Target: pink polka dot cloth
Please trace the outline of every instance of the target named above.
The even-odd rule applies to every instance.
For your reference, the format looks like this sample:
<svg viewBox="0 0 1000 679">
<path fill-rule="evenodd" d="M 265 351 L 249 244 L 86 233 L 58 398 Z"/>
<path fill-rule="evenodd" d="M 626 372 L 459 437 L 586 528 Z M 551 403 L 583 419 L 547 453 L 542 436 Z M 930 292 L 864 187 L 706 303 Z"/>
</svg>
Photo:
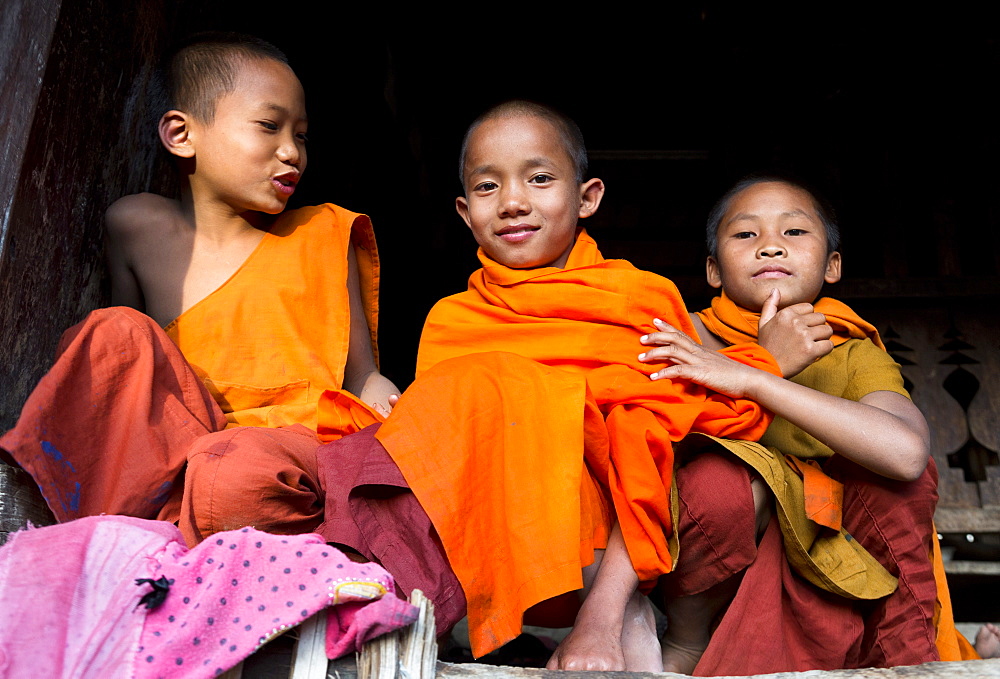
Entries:
<svg viewBox="0 0 1000 679">
<path fill-rule="evenodd" d="M 173 525 L 124 517 L 88 517 L 64 524 L 17 533 L 0 551 L 0 676 L 149 677 L 187 678 L 219 676 L 275 636 L 329 606 L 326 655 L 333 658 L 359 648 L 366 640 L 414 622 L 417 609 L 394 596 L 392 577 L 377 564 L 355 564 L 316 535 L 277 536 L 246 528 L 214 535 L 190 551 Z"/>
</svg>

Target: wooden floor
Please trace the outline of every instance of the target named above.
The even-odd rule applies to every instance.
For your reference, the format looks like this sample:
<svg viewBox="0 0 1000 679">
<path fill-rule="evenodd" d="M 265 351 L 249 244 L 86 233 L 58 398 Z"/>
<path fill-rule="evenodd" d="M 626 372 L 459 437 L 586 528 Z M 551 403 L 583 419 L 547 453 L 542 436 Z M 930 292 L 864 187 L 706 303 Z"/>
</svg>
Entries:
<svg viewBox="0 0 1000 679">
<path fill-rule="evenodd" d="M 1000 659 L 946 663 L 938 662 L 916 666 L 881 669 L 874 668 L 851 670 L 792 672 L 756 676 L 774 679 L 1000 679 Z M 438 662 L 436 672 L 437 679 L 474 679 L 491 677 L 501 679 L 595 679 L 600 676 L 611 676 L 623 679 L 672 678 L 686 676 L 673 673 L 641 673 L 613 672 L 605 673 L 559 672 L 540 669 L 507 667 L 469 663 L 457 664 Z M 243 673 L 243 679 L 284 679 L 289 677 L 287 660 L 285 666 L 261 664 L 251 665 L 248 661 Z M 357 663 L 352 657 L 331 662 L 327 671 L 328 679 L 358 679 Z"/>
</svg>

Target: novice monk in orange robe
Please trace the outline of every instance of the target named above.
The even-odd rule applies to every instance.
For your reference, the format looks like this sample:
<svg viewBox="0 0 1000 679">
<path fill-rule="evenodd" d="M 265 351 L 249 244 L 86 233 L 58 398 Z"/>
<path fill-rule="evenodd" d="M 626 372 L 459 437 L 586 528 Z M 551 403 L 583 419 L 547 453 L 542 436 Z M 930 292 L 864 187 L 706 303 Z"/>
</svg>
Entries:
<svg viewBox="0 0 1000 679">
<path fill-rule="evenodd" d="M 825 297 L 812 305 L 824 282 L 835 283 L 841 275 L 835 223 L 809 192 L 787 181 L 755 177 L 738 184 L 720 201 L 709 220 L 708 282 L 724 293 L 694 319 L 704 345 L 720 348 L 758 341 L 772 351 L 788 381 L 700 352 L 689 338 L 665 325 L 641 341 L 655 346 L 643 360 L 673 360 L 677 365 L 654 373 L 653 378 L 684 376 L 733 395 L 755 398 L 778 415 L 759 444 L 721 442 L 748 466 L 704 452 L 677 473 L 682 509 L 681 551 L 693 557 L 664 580 L 669 628 L 663 644 L 665 669 L 703 675 L 736 674 L 908 664 L 961 657 L 971 649 L 954 629 L 943 571 L 937 585 L 931 555 L 938 550 L 932 520 L 936 499 L 937 472 L 929 455 L 926 423 L 903 389 L 899 368 L 884 350 L 876 330 L 844 304 Z M 731 530 L 741 524 L 740 512 L 768 511 L 759 492 L 751 500 L 751 486 L 762 478 L 774 493 L 776 514 L 757 548 L 752 530 Z M 710 632 L 715 617 L 728 604 L 716 631 Z M 718 554 L 733 555 L 720 566 Z M 728 491 L 710 493 L 725 482 Z"/>
<path fill-rule="evenodd" d="M 267 43 L 247 36 L 219 35 L 199 40 L 178 51 L 171 64 L 168 86 L 172 109 L 159 120 L 160 141 L 177 160 L 183 182 L 179 201 L 144 193 L 122 198 L 107 211 L 108 255 L 112 278 L 112 301 L 125 307 L 99 310 L 64 335 L 56 363 L 27 401 L 17 425 L 0 443 L 34 477 L 59 521 L 101 513 L 118 513 L 177 522 L 190 546 L 212 533 L 248 525 L 272 532 L 308 532 L 320 524 L 325 499 L 316 474 L 317 402 L 324 389 L 328 438 L 352 431 L 379 419 L 372 407 L 387 413 L 398 390 L 377 371 L 374 351 L 377 314 L 378 258 L 368 218 L 329 204 L 280 214 L 306 167 L 304 91 L 283 54 Z"/>
<path fill-rule="evenodd" d="M 652 330 L 648 316 L 654 312 L 690 328 L 683 302 L 671 282 L 616 260 L 605 260 L 576 220 L 596 212 L 605 188 L 599 179 L 583 180 L 586 156 L 578 127 L 549 109 L 524 102 L 509 102 L 485 113 L 468 130 L 462 156 L 463 197 L 457 199 L 458 210 L 478 241 L 483 268 L 471 276 L 469 291 L 441 300 L 429 314 L 421 341 L 417 378 L 375 436 L 387 449 L 429 517 L 467 597 L 473 654 L 479 657 L 519 635 L 524 613 L 551 614 L 557 597 L 569 593 L 570 619 L 578 607 L 574 590 L 588 588 L 573 631 L 549 662 L 556 668 L 657 670 L 660 660 L 651 612 L 636 588 L 670 570 L 673 562 L 671 506 L 672 444 L 694 430 L 730 437 L 757 438 L 770 418 L 752 402 L 721 396 L 684 380 L 650 382 L 637 358 L 636 330 Z M 757 347 L 746 346 L 726 353 L 756 368 L 777 371 Z"/>
</svg>

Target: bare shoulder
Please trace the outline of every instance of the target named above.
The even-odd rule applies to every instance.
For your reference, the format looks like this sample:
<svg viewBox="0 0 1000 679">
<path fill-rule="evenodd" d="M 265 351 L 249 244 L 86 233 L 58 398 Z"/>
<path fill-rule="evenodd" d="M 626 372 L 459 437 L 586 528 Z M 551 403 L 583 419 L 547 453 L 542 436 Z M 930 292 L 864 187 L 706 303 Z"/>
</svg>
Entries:
<svg viewBox="0 0 1000 679">
<path fill-rule="evenodd" d="M 105 221 L 110 237 L 131 238 L 141 234 L 159 233 L 175 224 L 182 218 L 179 202 L 156 194 L 142 193 L 121 197 L 106 210 Z"/>
</svg>

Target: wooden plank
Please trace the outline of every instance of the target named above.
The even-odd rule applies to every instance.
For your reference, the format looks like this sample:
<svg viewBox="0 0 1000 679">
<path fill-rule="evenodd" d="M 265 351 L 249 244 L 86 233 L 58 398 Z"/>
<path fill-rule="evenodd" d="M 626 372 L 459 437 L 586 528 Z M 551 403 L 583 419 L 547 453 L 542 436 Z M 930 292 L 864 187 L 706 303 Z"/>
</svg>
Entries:
<svg viewBox="0 0 1000 679">
<path fill-rule="evenodd" d="M 981 575 L 1000 576 L 1000 562 L 986 561 L 952 561 L 943 562 L 946 574 L 964 574 Z"/>
<path fill-rule="evenodd" d="M 0 463 L 0 546 L 5 542 L 8 534 L 25 527 L 29 522 L 36 526 L 50 525 L 55 522 L 36 485 L 27 472 L 19 468 Z"/>
<path fill-rule="evenodd" d="M 914 666 L 887 668 L 870 668 L 847 670 L 796 672 L 783 672 L 771 674 L 753 675 L 759 679 L 802 679 L 806 677 L 812 679 L 1000 679 L 1000 659 L 962 662 L 935 662 Z M 497 679 L 594 679 L 598 677 L 614 677 L 618 679 L 680 678 L 688 676 L 669 672 L 663 673 L 591 672 L 553 671 L 540 669 L 504 667 L 476 664 L 460 664 L 438 663 L 437 679 L 477 679 L 487 677 Z M 736 679 L 733 677 L 721 677 L 717 679 Z"/>
<path fill-rule="evenodd" d="M 411 593 L 410 602 L 419 608 L 418 618 L 411 626 L 382 636 L 367 642 L 362 649 L 358 662 L 358 679 L 433 679 L 436 673 L 437 658 L 436 629 L 433 605 L 423 594 L 422 590 L 415 590 Z"/>
<path fill-rule="evenodd" d="M 1000 466 L 990 466 L 986 468 L 987 479 L 979 484 L 980 499 L 984 508 L 992 508 L 1000 511 Z"/>
<path fill-rule="evenodd" d="M 241 662 L 220 675 L 219 679 L 242 679 L 243 675 L 243 670 L 244 664 Z"/>
<path fill-rule="evenodd" d="M 418 619 L 407 629 L 402 634 L 400 662 L 400 674 L 408 679 L 432 679 L 435 675 L 435 667 L 437 660 L 436 628 L 433 603 L 425 597 L 422 591 L 418 589 L 411 593 L 410 602 L 419 609 Z"/>
<path fill-rule="evenodd" d="M 1000 532 L 1000 507 L 996 507 L 980 509 L 963 509 L 943 508 L 939 507 L 935 513 L 935 524 L 938 532 L 949 533 Z"/>
<path fill-rule="evenodd" d="M 398 631 L 383 635 L 365 643 L 358 659 L 358 679 L 396 679 L 399 663 L 400 641 L 400 632 Z"/>
<path fill-rule="evenodd" d="M 298 628 L 298 640 L 293 651 L 290 679 L 324 679 L 327 675 L 328 660 L 326 656 L 326 631 L 328 611 L 324 609 L 306 620 Z"/>
</svg>

